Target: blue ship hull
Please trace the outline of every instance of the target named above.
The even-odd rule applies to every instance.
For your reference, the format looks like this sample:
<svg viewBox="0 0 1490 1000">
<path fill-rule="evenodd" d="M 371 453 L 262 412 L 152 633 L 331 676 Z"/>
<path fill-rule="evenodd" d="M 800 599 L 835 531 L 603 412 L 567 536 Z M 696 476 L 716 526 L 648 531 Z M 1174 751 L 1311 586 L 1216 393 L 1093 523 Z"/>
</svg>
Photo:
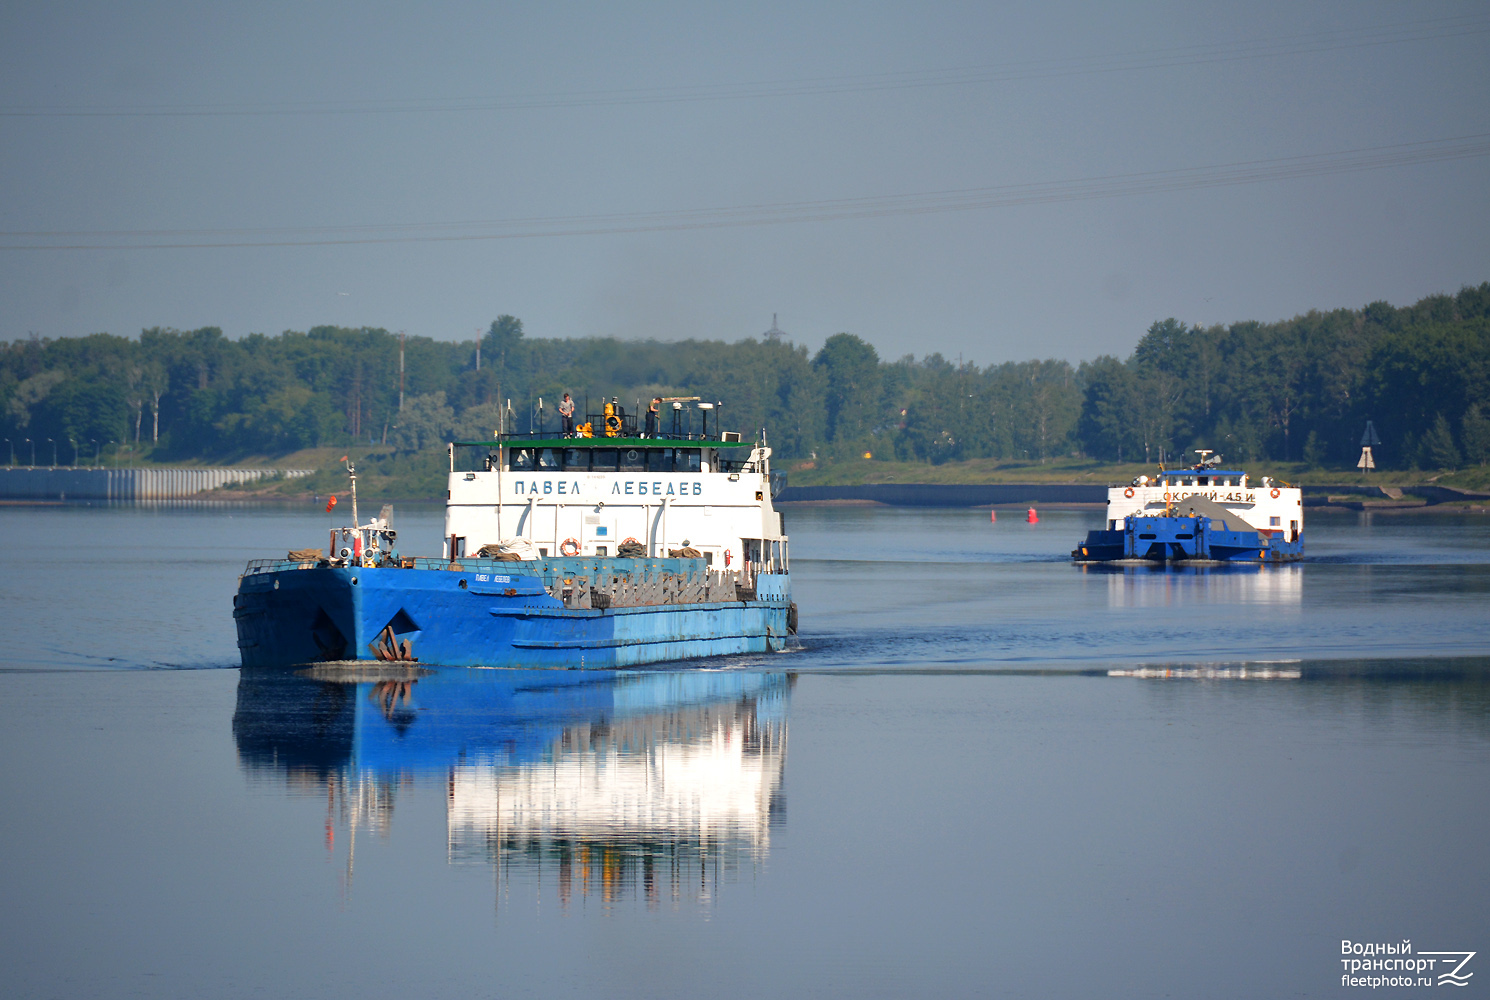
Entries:
<svg viewBox="0 0 1490 1000">
<path fill-rule="evenodd" d="M 1120 530 L 1091 530 L 1081 546 L 1072 553 L 1073 559 L 1085 562 L 1142 561 L 1163 563 L 1177 561 L 1252 562 L 1281 562 L 1299 560 L 1303 554 L 1303 535 L 1291 541 L 1279 533 L 1272 537 L 1254 529 L 1226 530 L 1212 527 L 1212 519 L 1205 516 L 1177 517 L 1129 515 Z"/>
<path fill-rule="evenodd" d="M 375 658 L 377 644 L 389 633 L 421 662 L 453 666 L 611 668 L 713 656 L 774 651 L 785 647 L 790 606 L 789 580 L 783 573 L 756 577 L 755 599 L 586 609 L 566 607 L 544 587 L 558 577 L 593 571 L 592 561 L 552 559 L 539 564 L 468 562 L 459 568 L 384 568 L 300 567 L 290 561 L 244 574 L 233 605 L 243 667 L 283 667 L 318 662 Z M 669 571 L 674 560 L 616 560 L 608 562 L 606 570 L 622 576 Z"/>
</svg>

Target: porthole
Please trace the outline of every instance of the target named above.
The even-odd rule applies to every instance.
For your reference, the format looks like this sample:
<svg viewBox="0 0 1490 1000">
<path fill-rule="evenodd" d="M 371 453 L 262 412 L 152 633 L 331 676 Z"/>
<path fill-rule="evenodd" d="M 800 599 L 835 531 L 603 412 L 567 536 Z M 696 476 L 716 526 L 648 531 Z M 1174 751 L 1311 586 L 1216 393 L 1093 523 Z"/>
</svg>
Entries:
<svg viewBox="0 0 1490 1000">
<path fill-rule="evenodd" d="M 468 584 L 466 579 L 461 579 L 458 583 L 459 588 L 463 590 L 468 589 Z"/>
<path fill-rule="evenodd" d="M 351 583 L 356 586 L 359 582 L 358 577 L 354 576 L 351 579 Z"/>
</svg>

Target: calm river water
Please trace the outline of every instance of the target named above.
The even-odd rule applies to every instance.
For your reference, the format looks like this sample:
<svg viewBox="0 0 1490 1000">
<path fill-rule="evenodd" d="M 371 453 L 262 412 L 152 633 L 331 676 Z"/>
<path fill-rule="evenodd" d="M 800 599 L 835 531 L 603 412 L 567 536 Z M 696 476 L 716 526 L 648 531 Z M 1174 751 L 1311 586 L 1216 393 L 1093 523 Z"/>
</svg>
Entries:
<svg viewBox="0 0 1490 1000">
<path fill-rule="evenodd" d="M 1490 517 L 1310 514 L 1307 563 L 1291 567 L 1179 572 L 1081 570 L 1065 556 L 1101 513 L 1048 511 L 1035 526 L 1012 514 L 840 507 L 788 510 L 802 645 L 786 653 L 635 672 L 441 670 L 359 678 L 238 671 L 230 598 L 247 559 L 323 542 L 328 518 L 316 508 L 2 508 L 0 790 L 1 963 L 8 997 L 910 996 L 1234 997 L 1338 995 L 1343 940 L 1482 954 L 1462 967 L 1472 997 L 1490 985 L 1490 717 Z M 401 548 L 437 551 L 441 512 L 399 509 Z M 1446 969 L 1440 964 L 1390 995 L 1422 993 Z"/>
</svg>

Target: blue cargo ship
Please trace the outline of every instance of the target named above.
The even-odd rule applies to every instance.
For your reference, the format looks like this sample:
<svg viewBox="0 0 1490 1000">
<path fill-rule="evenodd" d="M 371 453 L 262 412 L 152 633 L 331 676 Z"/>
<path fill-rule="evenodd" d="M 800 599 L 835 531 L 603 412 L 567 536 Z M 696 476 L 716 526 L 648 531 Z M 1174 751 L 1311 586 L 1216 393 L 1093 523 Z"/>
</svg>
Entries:
<svg viewBox="0 0 1490 1000">
<path fill-rule="evenodd" d="M 1128 485 L 1108 488 L 1107 527 L 1091 531 L 1071 555 L 1076 562 L 1152 564 L 1185 563 L 1274 563 L 1300 560 L 1304 552 L 1302 495 L 1299 488 L 1264 477 L 1255 485 L 1244 471 L 1220 468 L 1220 456 L 1200 448 L 1200 461 L 1189 469 L 1159 471 L 1156 477 L 1140 476 Z"/>
<path fill-rule="evenodd" d="M 772 500 L 783 479 L 772 475 L 768 445 L 718 430 L 718 403 L 671 399 L 672 428 L 643 435 L 613 401 L 567 436 L 496 434 L 493 440 L 451 443 L 443 550 L 438 557 L 405 557 L 399 554 L 391 507 L 363 524 L 357 515 L 355 470 L 350 466 L 352 525 L 332 530 L 328 550 L 295 550 L 282 559 L 254 560 L 241 577 L 233 608 L 244 667 L 268 667 L 351 660 L 418 661 L 455 666 L 617 668 L 672 660 L 781 650 L 795 629 L 786 534 Z"/>
</svg>

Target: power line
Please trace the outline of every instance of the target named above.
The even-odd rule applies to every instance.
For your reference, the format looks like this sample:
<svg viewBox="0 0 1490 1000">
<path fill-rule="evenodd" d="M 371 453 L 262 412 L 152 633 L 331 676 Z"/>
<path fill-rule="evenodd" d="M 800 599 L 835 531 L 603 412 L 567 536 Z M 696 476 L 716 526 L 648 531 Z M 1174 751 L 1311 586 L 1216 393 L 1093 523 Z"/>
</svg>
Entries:
<svg viewBox="0 0 1490 1000">
<path fill-rule="evenodd" d="M 263 117 L 520 111 L 796 97 L 972 85 L 1189 66 L 1349 50 L 1490 33 L 1490 17 L 1476 13 L 1372 26 L 1344 31 L 1322 32 L 1203 45 L 1175 47 L 1082 58 L 1049 59 L 967 67 L 709 85 L 615 89 L 457 98 L 263 102 L 121 106 L 0 106 L 0 118 Z"/>
<path fill-rule="evenodd" d="M 1458 137 L 1281 158 L 1263 159 L 1089 178 L 890 195 L 651 212 L 535 217 L 478 221 L 286 228 L 86 231 L 0 231 L 0 238 L 63 241 L 2 244 L 0 250 L 192 249 L 456 242 L 607 235 L 836 221 L 979 210 L 1157 194 L 1367 171 L 1407 165 L 1482 157 L 1490 153 L 1490 132 Z"/>
</svg>

